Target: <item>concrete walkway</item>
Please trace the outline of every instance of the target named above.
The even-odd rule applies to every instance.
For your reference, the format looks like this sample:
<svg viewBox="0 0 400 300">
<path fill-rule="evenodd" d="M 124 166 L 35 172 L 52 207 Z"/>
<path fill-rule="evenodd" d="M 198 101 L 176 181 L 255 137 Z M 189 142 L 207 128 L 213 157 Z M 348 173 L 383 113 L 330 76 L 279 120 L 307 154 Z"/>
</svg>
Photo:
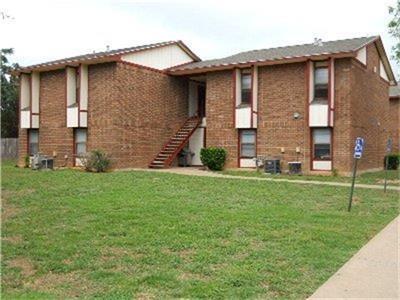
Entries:
<svg viewBox="0 0 400 300">
<path fill-rule="evenodd" d="M 196 176 L 205 177 L 213 177 L 233 179 L 264 181 L 285 182 L 313 185 L 321 185 L 343 187 L 350 187 L 351 183 L 336 182 L 322 181 L 318 181 L 290 179 L 276 178 L 239 176 L 227 175 L 219 173 L 203 170 L 196 168 L 190 167 L 185 168 L 179 168 L 157 169 L 124 169 L 127 170 L 134 170 L 154 172 L 163 172 L 184 175 Z M 383 185 L 361 184 L 354 184 L 358 188 L 374 189 L 383 190 Z M 400 191 L 400 187 L 396 186 L 388 186 L 387 189 L 389 190 Z"/>
<path fill-rule="evenodd" d="M 394 220 L 371 240 L 310 297 L 310 299 L 323 299 L 332 298 L 341 299 L 356 298 L 395 299 L 400 299 L 399 284 L 399 245 L 399 234 L 400 216 Z"/>
</svg>

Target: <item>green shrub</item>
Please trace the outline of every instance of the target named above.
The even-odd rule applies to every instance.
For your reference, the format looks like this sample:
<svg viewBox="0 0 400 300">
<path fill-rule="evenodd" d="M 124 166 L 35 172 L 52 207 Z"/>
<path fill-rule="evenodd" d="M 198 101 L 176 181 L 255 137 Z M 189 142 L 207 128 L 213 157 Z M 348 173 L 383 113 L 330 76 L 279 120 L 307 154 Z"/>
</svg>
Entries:
<svg viewBox="0 0 400 300">
<path fill-rule="evenodd" d="M 400 162 L 400 154 L 396 154 L 392 153 L 394 154 L 389 154 L 385 156 L 385 160 L 384 165 L 386 162 L 386 157 L 388 157 L 388 167 L 387 165 L 388 170 L 397 170 L 399 168 Z"/>
<path fill-rule="evenodd" d="M 110 160 L 107 154 L 104 152 L 100 150 L 94 150 L 89 153 L 86 154 L 82 159 L 82 163 L 86 171 L 91 172 L 106 172 L 110 165 Z"/>
<path fill-rule="evenodd" d="M 207 148 L 202 148 L 200 154 L 201 161 L 203 165 L 207 167 L 211 170 L 216 170 L 214 171 L 222 170 L 224 166 L 226 159 L 227 155 L 227 151 L 225 149 L 216 147 L 211 147 Z"/>
</svg>

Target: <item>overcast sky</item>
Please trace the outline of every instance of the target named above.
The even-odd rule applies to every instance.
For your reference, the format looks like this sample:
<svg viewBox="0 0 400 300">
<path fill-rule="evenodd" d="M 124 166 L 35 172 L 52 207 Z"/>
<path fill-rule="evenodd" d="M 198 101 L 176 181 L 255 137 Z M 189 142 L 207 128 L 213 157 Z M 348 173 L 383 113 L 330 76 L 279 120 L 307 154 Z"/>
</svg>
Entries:
<svg viewBox="0 0 400 300">
<path fill-rule="evenodd" d="M 70 0 L 66 1 L 48 0 L 1 0 L 0 11 L 11 17 L 3 20 L 0 16 L 0 48 L 15 48 L 14 61 L 22 65 L 27 65 L 65 57 L 105 50 L 108 44 L 113 49 L 162 41 L 182 39 L 201 59 L 218 58 L 246 50 L 307 43 L 313 42 L 314 37 L 330 40 L 375 35 L 381 35 L 388 55 L 395 41 L 387 32 L 387 25 L 389 21 L 388 6 L 394 4 L 396 0 L 337 0 L 333 1 L 315 0 L 299 0 L 229 1 L 142 1 Z M 392 62 L 395 73 L 399 74 L 400 69 Z"/>
</svg>

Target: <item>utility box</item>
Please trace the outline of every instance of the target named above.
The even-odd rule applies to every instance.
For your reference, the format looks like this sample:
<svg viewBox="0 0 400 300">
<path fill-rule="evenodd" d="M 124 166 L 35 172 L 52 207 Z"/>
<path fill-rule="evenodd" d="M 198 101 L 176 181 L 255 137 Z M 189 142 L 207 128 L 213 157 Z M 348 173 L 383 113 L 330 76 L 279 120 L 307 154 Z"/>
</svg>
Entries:
<svg viewBox="0 0 400 300">
<path fill-rule="evenodd" d="M 192 158 L 194 154 L 190 150 L 186 149 L 184 149 L 179 153 L 178 158 L 178 166 L 182 167 L 186 167 L 191 165 L 192 163 Z"/>
<path fill-rule="evenodd" d="M 280 164 L 280 160 L 278 159 L 266 159 L 264 163 L 264 172 L 266 173 L 273 174 L 277 174 L 281 173 Z"/>
<path fill-rule="evenodd" d="M 302 174 L 301 166 L 301 162 L 297 162 L 298 161 L 294 162 L 288 162 L 289 172 L 289 174 Z"/>
</svg>

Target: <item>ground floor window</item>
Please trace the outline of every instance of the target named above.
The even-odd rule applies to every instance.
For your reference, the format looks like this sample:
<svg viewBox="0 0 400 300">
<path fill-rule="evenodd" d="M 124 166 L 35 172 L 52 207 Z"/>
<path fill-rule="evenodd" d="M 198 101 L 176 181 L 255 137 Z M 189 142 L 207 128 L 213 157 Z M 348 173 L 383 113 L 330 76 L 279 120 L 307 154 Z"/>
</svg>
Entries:
<svg viewBox="0 0 400 300">
<path fill-rule="evenodd" d="M 241 130 L 240 133 L 239 143 L 240 145 L 240 157 L 243 158 L 254 158 L 256 155 L 256 130 Z"/>
<path fill-rule="evenodd" d="M 39 133 L 38 129 L 29 129 L 28 132 L 28 152 L 30 156 L 32 156 L 38 154 L 39 148 Z"/>
<path fill-rule="evenodd" d="M 74 132 L 74 149 L 75 155 L 80 156 L 84 155 L 87 151 L 87 129 L 77 128 Z"/>
<path fill-rule="evenodd" d="M 332 142 L 331 134 L 332 136 L 331 129 L 329 128 L 319 128 L 317 129 L 313 129 L 312 133 L 313 141 L 313 159 L 316 160 L 331 160 L 331 150 L 332 146 L 331 140 Z"/>
</svg>

